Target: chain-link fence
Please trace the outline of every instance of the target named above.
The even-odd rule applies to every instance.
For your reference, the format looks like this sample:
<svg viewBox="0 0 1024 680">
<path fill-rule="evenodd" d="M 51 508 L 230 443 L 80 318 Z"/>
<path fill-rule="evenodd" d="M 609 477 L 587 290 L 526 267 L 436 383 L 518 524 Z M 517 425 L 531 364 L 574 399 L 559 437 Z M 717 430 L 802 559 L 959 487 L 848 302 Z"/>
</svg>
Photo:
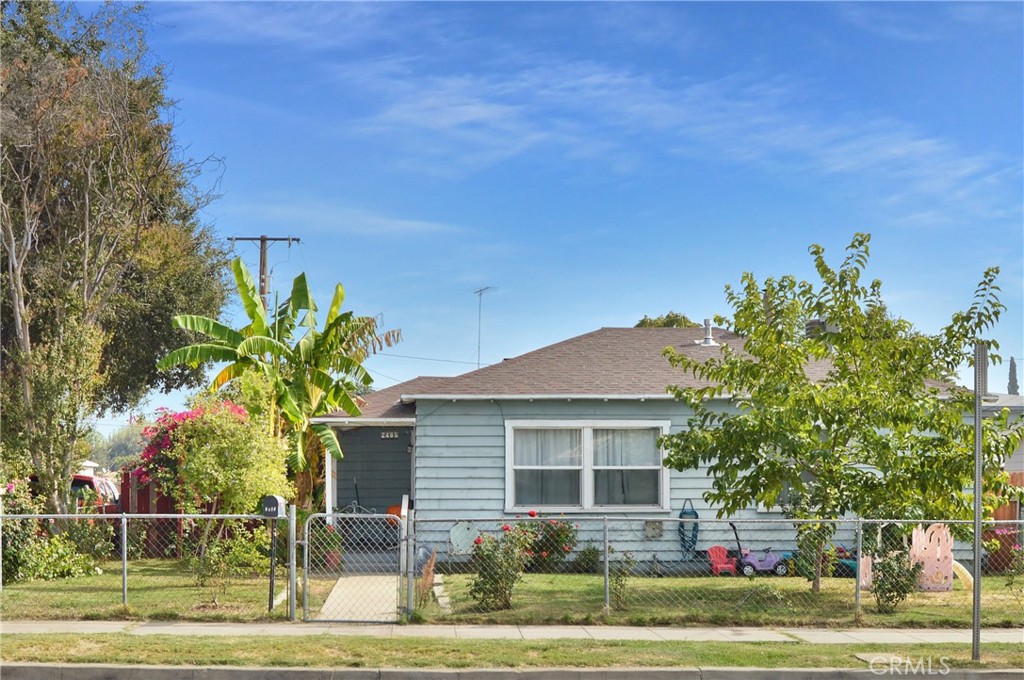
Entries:
<svg viewBox="0 0 1024 680">
<path fill-rule="evenodd" d="M 488 519 L 452 521 L 416 519 L 413 538 L 416 569 L 413 604 L 419 619 L 447 622 L 689 624 L 805 626 L 842 625 L 970 627 L 972 614 L 973 526 L 964 522 L 868 521 L 800 522 L 782 519 L 745 520 L 523 516 L 505 522 Z M 986 626 L 1024 626 L 1024 554 L 1021 550 L 1020 522 L 985 523 L 986 558 L 983 563 L 981 621 Z"/>
<path fill-rule="evenodd" d="M 0 610 L 6 619 L 74 619 L 127 618 L 240 621 L 289 617 L 289 550 L 287 522 L 250 515 L 124 515 L 78 514 L 70 515 L 6 515 L 2 516 L 3 577 Z M 276 572 L 271 580 L 271 562 Z"/>
<path fill-rule="evenodd" d="M 973 526 L 968 522 L 879 521 L 798 522 L 784 519 L 742 520 L 540 516 L 459 520 L 410 519 L 389 515 L 313 515 L 300 525 L 253 515 L 3 515 L 0 519 L 3 578 L 0 613 L 5 619 L 70 619 L 125 618 L 238 621 L 294 618 L 297 605 L 307 621 L 394 621 L 404 616 L 416 621 L 456 623 L 615 623 L 649 625 L 836 625 L 970 627 L 972 618 Z M 1024 523 L 1007 521 L 984 523 L 980 618 L 983 626 L 1024 626 Z"/>
</svg>

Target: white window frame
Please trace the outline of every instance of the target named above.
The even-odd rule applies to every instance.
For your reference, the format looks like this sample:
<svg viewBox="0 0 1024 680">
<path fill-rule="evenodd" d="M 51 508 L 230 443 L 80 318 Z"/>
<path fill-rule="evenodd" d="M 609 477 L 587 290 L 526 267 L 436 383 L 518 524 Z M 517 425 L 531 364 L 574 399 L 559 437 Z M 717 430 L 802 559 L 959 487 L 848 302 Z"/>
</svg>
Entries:
<svg viewBox="0 0 1024 680">
<path fill-rule="evenodd" d="M 666 511 L 670 509 L 670 471 L 663 464 L 664 450 L 659 448 L 659 502 L 654 505 L 640 505 L 594 506 L 594 463 L 593 430 L 613 429 L 657 429 L 663 437 L 670 433 L 671 421 L 663 420 L 540 420 L 505 420 L 505 513 L 524 513 L 534 509 L 549 513 L 591 513 L 598 512 L 629 513 L 642 513 L 654 511 Z M 515 471 L 514 458 L 516 429 L 580 430 L 582 447 L 581 484 L 581 504 L 570 506 L 529 506 L 517 505 L 515 501 Z M 578 469 L 574 467 L 547 467 L 543 469 Z M 602 466 L 597 469 L 630 469 L 617 467 L 611 468 Z M 645 469 L 641 465 L 631 469 Z"/>
</svg>

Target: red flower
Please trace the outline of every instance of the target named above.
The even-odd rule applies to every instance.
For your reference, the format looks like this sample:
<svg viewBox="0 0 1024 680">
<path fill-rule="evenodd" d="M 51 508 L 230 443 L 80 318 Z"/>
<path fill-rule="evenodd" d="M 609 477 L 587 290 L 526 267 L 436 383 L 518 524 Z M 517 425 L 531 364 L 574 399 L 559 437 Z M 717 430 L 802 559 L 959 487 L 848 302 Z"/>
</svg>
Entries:
<svg viewBox="0 0 1024 680">
<path fill-rule="evenodd" d="M 534 555 L 533 551 L 531 550 L 526 550 L 525 553 L 528 556 L 533 557 Z"/>
<path fill-rule="evenodd" d="M 475 546 L 476 545 L 480 545 L 484 542 L 482 536 L 478 536 L 474 541 Z"/>
<path fill-rule="evenodd" d="M 538 514 L 536 510 L 530 510 L 528 513 L 528 514 L 531 518 L 533 517 L 537 517 Z"/>
<path fill-rule="evenodd" d="M 326 531 L 332 533 L 336 532 L 335 531 L 335 529 L 333 525 L 327 525 L 326 527 Z"/>
<path fill-rule="evenodd" d="M 571 551 L 571 547 L 568 545 L 564 545 L 563 547 L 563 551 L 565 552 L 569 552 Z"/>
<path fill-rule="evenodd" d="M 546 551 L 542 551 L 541 554 L 542 557 L 545 558 L 548 556 L 548 552 Z"/>
<path fill-rule="evenodd" d="M 501 527 L 503 531 L 507 532 L 511 530 L 512 528 L 509 524 L 505 524 Z"/>
<path fill-rule="evenodd" d="M 557 525 L 558 523 L 558 521 L 554 519 L 550 519 L 552 520 L 549 520 L 549 524 L 553 525 Z"/>
</svg>

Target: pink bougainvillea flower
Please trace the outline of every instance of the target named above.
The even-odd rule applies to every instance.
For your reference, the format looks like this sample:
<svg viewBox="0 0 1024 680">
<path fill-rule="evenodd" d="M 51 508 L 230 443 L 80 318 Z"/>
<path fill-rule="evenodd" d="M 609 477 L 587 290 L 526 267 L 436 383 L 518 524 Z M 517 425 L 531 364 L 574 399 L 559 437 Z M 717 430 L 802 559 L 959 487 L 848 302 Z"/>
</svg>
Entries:
<svg viewBox="0 0 1024 680">
<path fill-rule="evenodd" d="M 564 545 L 563 547 L 563 551 L 565 552 L 569 552 L 571 551 L 571 547 L 568 545 Z"/>
<path fill-rule="evenodd" d="M 501 527 L 503 531 L 507 532 L 511 530 L 512 528 L 509 524 L 505 524 Z"/>
<path fill-rule="evenodd" d="M 483 542 L 483 538 L 479 535 L 474 541 L 475 546 L 476 545 L 481 545 Z"/>
<path fill-rule="evenodd" d="M 545 558 L 548 556 L 548 552 L 546 551 L 542 551 L 541 554 L 542 557 Z"/>
<path fill-rule="evenodd" d="M 536 510 L 530 510 L 528 513 L 528 514 L 531 518 L 536 517 L 537 517 L 538 513 Z"/>
<path fill-rule="evenodd" d="M 548 521 L 550 525 L 556 525 L 558 524 L 558 520 L 552 519 Z"/>
</svg>

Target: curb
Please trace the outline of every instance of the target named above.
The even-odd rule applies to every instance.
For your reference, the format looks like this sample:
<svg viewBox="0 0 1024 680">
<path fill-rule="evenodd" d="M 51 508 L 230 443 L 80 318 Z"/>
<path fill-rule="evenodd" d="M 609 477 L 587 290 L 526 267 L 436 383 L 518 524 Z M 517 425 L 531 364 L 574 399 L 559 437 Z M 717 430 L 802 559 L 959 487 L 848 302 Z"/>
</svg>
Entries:
<svg viewBox="0 0 1024 680">
<path fill-rule="evenodd" d="M 866 669 L 838 669 L 682 668 L 526 669 L 522 670 L 502 669 L 351 669 L 157 666 L 130 666 L 99 664 L 39 664 L 15 662 L 0 664 L 4 680 L 621 680 L 777 680 L 781 678 L 795 678 L 799 680 L 838 680 L 907 675 L 899 667 L 891 672 Z M 1021 680 L 1020 670 L 947 669 L 930 673 L 954 680 Z"/>
</svg>

